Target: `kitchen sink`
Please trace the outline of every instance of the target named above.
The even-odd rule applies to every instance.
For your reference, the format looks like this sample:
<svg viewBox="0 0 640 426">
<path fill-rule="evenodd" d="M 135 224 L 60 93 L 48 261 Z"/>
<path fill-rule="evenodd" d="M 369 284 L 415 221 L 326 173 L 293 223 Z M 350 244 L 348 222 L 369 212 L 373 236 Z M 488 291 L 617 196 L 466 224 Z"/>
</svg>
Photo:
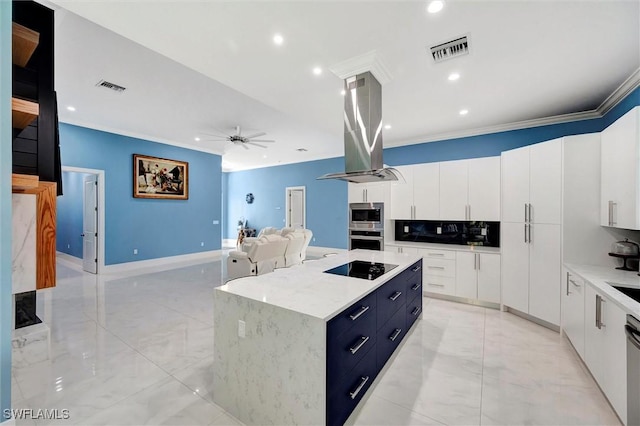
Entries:
<svg viewBox="0 0 640 426">
<path fill-rule="evenodd" d="M 621 292 L 629 297 L 634 300 L 640 302 L 640 288 L 634 288 L 627 286 L 623 284 L 612 282 L 607 282 L 607 284 L 609 284 L 617 290 Z"/>
</svg>

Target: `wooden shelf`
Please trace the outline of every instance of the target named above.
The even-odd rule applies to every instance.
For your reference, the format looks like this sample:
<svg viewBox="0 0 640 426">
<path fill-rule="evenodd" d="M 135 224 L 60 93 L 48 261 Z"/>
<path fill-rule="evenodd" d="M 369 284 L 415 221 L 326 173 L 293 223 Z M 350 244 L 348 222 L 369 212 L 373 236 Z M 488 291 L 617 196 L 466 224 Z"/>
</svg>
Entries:
<svg viewBox="0 0 640 426">
<path fill-rule="evenodd" d="M 38 45 L 39 41 L 39 33 L 14 22 L 12 29 L 12 62 L 21 67 L 25 67 Z"/>
<path fill-rule="evenodd" d="M 12 174 L 12 192 L 21 192 L 38 188 L 39 184 L 39 177 L 36 175 Z"/>
<path fill-rule="evenodd" d="M 23 129 L 29 125 L 34 120 L 39 116 L 39 106 L 37 103 L 16 98 L 12 98 L 12 128 Z"/>
</svg>

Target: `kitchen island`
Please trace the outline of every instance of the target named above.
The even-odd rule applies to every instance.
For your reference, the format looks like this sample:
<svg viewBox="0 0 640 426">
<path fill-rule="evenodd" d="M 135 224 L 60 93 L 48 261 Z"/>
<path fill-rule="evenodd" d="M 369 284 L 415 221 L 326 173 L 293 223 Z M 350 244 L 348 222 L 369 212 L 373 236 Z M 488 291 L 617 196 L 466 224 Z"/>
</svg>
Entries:
<svg viewBox="0 0 640 426">
<path fill-rule="evenodd" d="M 355 250 L 289 268 L 279 269 L 270 274 L 234 280 L 214 290 L 214 401 L 245 424 L 343 424 L 422 312 L 422 261 L 421 256 L 364 250 Z M 354 261 L 385 264 L 384 274 L 374 279 L 337 275 L 326 271 Z"/>
</svg>

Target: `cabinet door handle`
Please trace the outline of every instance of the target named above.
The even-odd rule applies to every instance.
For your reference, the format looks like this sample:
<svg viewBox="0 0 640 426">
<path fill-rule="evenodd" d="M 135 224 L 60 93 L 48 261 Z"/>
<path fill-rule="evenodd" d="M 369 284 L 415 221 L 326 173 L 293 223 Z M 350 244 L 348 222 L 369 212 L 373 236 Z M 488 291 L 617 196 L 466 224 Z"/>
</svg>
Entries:
<svg viewBox="0 0 640 426">
<path fill-rule="evenodd" d="M 524 206 L 524 221 L 527 222 L 528 222 L 528 214 L 527 203 L 525 203 Z"/>
<path fill-rule="evenodd" d="M 430 283 L 426 283 L 430 286 L 440 287 L 444 288 L 446 286 L 442 284 Z"/>
<path fill-rule="evenodd" d="M 445 255 L 442 253 L 428 253 L 428 256 L 433 257 L 442 257 Z"/>
<path fill-rule="evenodd" d="M 528 204 L 528 220 L 530 223 L 533 222 L 532 213 L 532 204 Z"/>
<path fill-rule="evenodd" d="M 403 293 L 398 291 L 396 292 L 391 296 L 389 298 L 391 301 L 395 301 L 399 298 L 398 297 Z"/>
<path fill-rule="evenodd" d="M 356 354 L 366 343 L 369 339 L 369 336 L 362 336 L 361 338 L 356 345 L 349 348 L 349 352 L 350 351 L 352 355 Z"/>
<path fill-rule="evenodd" d="M 367 311 L 369 310 L 369 306 L 362 306 L 358 312 L 354 313 L 349 316 L 351 320 L 356 320 Z"/>
<path fill-rule="evenodd" d="M 477 254 L 474 254 L 474 270 L 475 270 L 479 269 L 477 267 Z"/>
<path fill-rule="evenodd" d="M 419 307 L 415 307 L 413 311 L 410 313 L 415 316 L 416 316 L 420 314 L 421 310 L 421 308 Z"/>
<path fill-rule="evenodd" d="M 605 301 L 598 293 L 596 296 L 596 327 L 599 329 L 606 326 L 602 321 L 602 305 Z"/>
<path fill-rule="evenodd" d="M 422 268 L 421 266 L 417 266 L 414 268 L 412 268 L 412 272 L 417 272 L 421 270 Z"/>
<path fill-rule="evenodd" d="M 527 237 L 527 229 L 528 225 L 526 224 L 524 224 L 524 242 L 526 243 L 528 242 Z"/>
<path fill-rule="evenodd" d="M 566 295 L 568 296 L 570 295 L 569 286 L 570 274 L 568 271 L 566 274 Z"/>
<path fill-rule="evenodd" d="M 612 203 L 612 224 L 613 226 L 617 225 L 617 204 L 619 203 L 613 202 Z"/>
<path fill-rule="evenodd" d="M 350 392 L 350 394 L 349 394 L 351 399 L 355 399 L 359 393 L 368 381 L 369 380 L 369 376 L 361 376 L 361 381 L 354 391 Z"/>
<path fill-rule="evenodd" d="M 416 283 L 415 285 L 410 288 L 414 291 L 416 291 L 423 285 L 420 283 Z"/>
<path fill-rule="evenodd" d="M 476 269 L 480 270 L 481 268 L 481 258 L 480 254 L 476 254 L 476 255 L 478 259 L 478 268 Z"/>
<path fill-rule="evenodd" d="M 531 243 L 532 243 L 532 239 L 531 234 L 532 225 L 530 224 L 528 227 L 528 242 Z"/>
<path fill-rule="evenodd" d="M 396 339 L 402 331 L 401 329 L 396 328 L 394 332 L 389 338 L 389 340 L 393 341 L 397 340 Z"/>
<path fill-rule="evenodd" d="M 444 270 L 445 268 L 446 267 L 438 266 L 428 266 L 428 269 L 433 269 Z"/>
</svg>

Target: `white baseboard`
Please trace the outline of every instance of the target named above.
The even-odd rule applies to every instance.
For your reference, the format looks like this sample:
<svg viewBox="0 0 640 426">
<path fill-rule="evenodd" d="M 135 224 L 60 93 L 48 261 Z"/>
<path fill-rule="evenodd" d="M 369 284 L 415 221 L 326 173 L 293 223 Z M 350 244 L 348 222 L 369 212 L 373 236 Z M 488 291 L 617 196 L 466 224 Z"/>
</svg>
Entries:
<svg viewBox="0 0 640 426">
<path fill-rule="evenodd" d="M 221 255 L 223 250 L 214 250 L 208 251 L 160 258 L 109 265 L 105 265 L 103 273 L 112 274 L 132 271 L 133 270 L 149 268 L 153 268 L 157 271 L 173 268 L 177 263 L 193 262 L 196 261 L 217 260 Z"/>
<path fill-rule="evenodd" d="M 82 270 L 82 259 L 76 257 L 62 252 L 56 251 L 56 260 L 74 269 Z"/>
</svg>

